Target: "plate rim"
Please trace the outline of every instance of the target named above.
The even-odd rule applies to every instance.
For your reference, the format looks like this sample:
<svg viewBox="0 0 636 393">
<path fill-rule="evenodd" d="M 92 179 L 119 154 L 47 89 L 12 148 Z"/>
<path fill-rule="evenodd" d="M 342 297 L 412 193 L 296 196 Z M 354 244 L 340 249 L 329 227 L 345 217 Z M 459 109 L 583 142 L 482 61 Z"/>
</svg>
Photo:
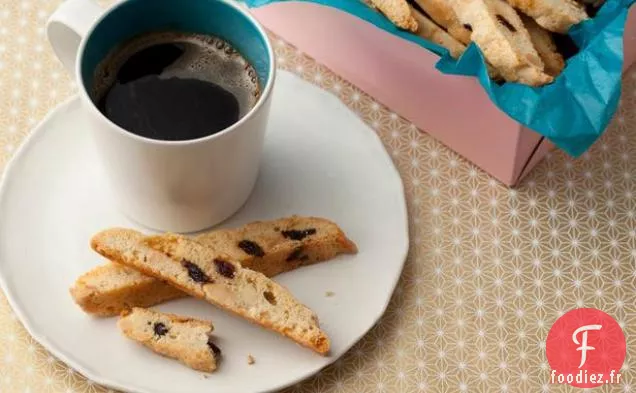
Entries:
<svg viewBox="0 0 636 393">
<path fill-rule="evenodd" d="M 409 219 L 404 182 L 386 147 L 377 133 L 340 99 L 331 92 L 286 70 L 278 70 L 279 73 L 287 73 L 300 80 L 313 88 L 329 95 L 354 115 L 371 133 L 375 143 L 379 143 L 383 153 L 381 157 L 391 169 L 395 176 L 401 192 L 401 208 L 404 219 L 404 244 L 399 245 L 403 250 L 400 257 L 400 273 L 395 276 L 391 285 L 391 289 L 378 313 L 372 318 L 373 322 L 353 340 L 345 346 L 340 356 L 330 356 L 328 362 L 318 368 L 299 374 L 288 382 L 276 386 L 268 390 L 258 390 L 257 393 L 268 393 L 287 388 L 319 373 L 325 368 L 329 366 L 348 353 L 350 349 L 366 336 L 384 315 L 393 296 L 398 283 L 403 273 L 410 249 Z M 9 289 L 0 261 L 0 288 L 13 312 L 26 332 L 47 351 L 69 368 L 96 384 L 107 388 L 130 393 L 154 393 L 146 388 L 125 386 L 112 380 L 102 373 L 90 367 L 86 367 L 79 361 L 75 359 L 71 352 L 50 342 L 46 334 L 36 332 L 29 318 L 25 316 L 19 301 Z M 31 130 L 19 145 L 0 173 L 0 205 L 8 191 L 13 172 L 22 158 L 47 129 L 47 124 L 66 110 L 79 103 L 78 110 L 82 110 L 81 101 L 78 94 L 73 94 L 49 111 Z"/>
</svg>

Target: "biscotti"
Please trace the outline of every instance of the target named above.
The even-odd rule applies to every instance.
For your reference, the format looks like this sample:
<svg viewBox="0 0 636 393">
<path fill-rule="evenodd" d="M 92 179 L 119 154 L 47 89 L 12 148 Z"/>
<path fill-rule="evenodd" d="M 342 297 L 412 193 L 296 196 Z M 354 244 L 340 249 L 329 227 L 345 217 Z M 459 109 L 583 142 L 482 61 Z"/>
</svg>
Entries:
<svg viewBox="0 0 636 393">
<path fill-rule="evenodd" d="M 530 36 L 532 42 L 543 62 L 545 66 L 545 72 L 554 77 L 560 74 L 566 65 L 563 57 L 559 52 L 550 32 L 544 29 L 540 26 L 531 18 L 522 14 L 521 18 Z"/>
<path fill-rule="evenodd" d="M 531 17 L 541 26 L 547 30 L 558 33 L 565 34 L 572 26 L 590 18 L 589 17 L 583 5 L 573 0 L 507 0 L 509 4 Z"/>
<path fill-rule="evenodd" d="M 196 240 L 204 245 L 209 246 L 234 258 L 241 263 L 243 267 L 260 272 L 266 276 L 271 277 L 305 266 L 332 259 L 341 254 L 357 254 L 357 247 L 334 222 L 323 218 L 303 216 L 291 216 L 286 218 L 268 221 L 259 221 L 250 223 L 235 229 L 217 230 L 197 236 Z"/>
<path fill-rule="evenodd" d="M 105 257 L 167 282 L 193 297 L 199 298 L 263 327 L 279 333 L 323 355 L 328 353 L 330 345 L 329 337 L 320 329 L 316 314 L 296 299 L 288 290 L 262 274 L 245 268 L 226 255 L 184 236 L 167 234 L 158 236 L 145 237 L 139 241 L 138 232 L 125 229 L 109 229 L 94 236 L 91 241 L 92 248 Z"/>
<path fill-rule="evenodd" d="M 590 18 L 596 11 L 593 4 L 602 4 L 603 0 L 420 0 L 406 0 L 412 12 L 401 11 L 404 15 L 409 14 L 417 21 L 417 30 L 408 29 L 396 22 L 394 16 L 387 18 L 402 29 L 407 30 L 429 41 L 447 48 L 453 58 L 458 59 L 470 44 L 474 42 L 483 56 L 488 74 L 491 80 L 497 83 L 512 82 L 537 87 L 552 83 L 566 67 L 564 56 L 569 56 L 579 50 L 568 43 L 568 39 L 565 35 L 571 27 Z M 387 6 L 379 0 L 360 0 L 382 13 L 381 6 Z M 389 2 L 393 10 L 402 8 L 397 6 L 400 2 Z"/>
<path fill-rule="evenodd" d="M 75 302 L 87 313 L 100 317 L 108 317 L 118 315 L 123 311 L 132 307 L 148 307 L 171 300 L 187 296 L 183 292 L 172 286 L 143 274 L 133 269 L 116 263 L 109 262 L 94 268 L 78 278 L 70 290 L 71 295 Z"/>
<path fill-rule="evenodd" d="M 481 50 L 486 60 L 500 72 L 504 79 L 510 82 L 518 82 L 533 86 L 540 86 L 551 82 L 553 78 L 544 72 L 544 64 L 533 45 L 528 32 L 516 11 L 507 3 L 502 0 L 453 0 L 453 7 L 461 23 L 470 25 L 472 29 L 471 38 Z"/>
<path fill-rule="evenodd" d="M 459 20 L 451 5 L 450 0 L 413 0 L 426 14 L 433 21 L 448 32 L 455 39 L 465 45 L 469 44 L 471 40 L 471 31 L 472 27 L 469 25 L 463 25 Z M 415 16 L 421 31 L 421 17 Z"/>
<path fill-rule="evenodd" d="M 459 58 L 466 48 L 467 47 L 454 38 L 448 33 L 432 21 L 415 9 L 413 13 L 418 23 L 419 27 L 417 33 L 421 37 L 448 49 L 450 55 L 454 58 Z"/>
<path fill-rule="evenodd" d="M 217 363 L 220 359 L 221 351 L 214 342 L 212 334 L 214 328 L 212 323 L 192 318 L 187 318 L 173 314 L 163 313 L 141 308 L 134 308 L 124 312 L 118 322 L 118 326 L 125 336 L 142 344 L 156 353 L 169 358 L 174 359 L 195 370 L 206 372 L 214 372 L 217 368 Z"/>
<path fill-rule="evenodd" d="M 211 231 L 197 236 L 196 240 L 230 256 L 245 267 L 262 273 L 270 277 L 305 266 L 331 259 L 340 254 L 352 254 L 357 252 L 356 246 L 335 223 L 326 219 L 315 217 L 291 216 L 275 220 L 253 222 L 238 228 Z M 81 276 L 71 288 L 71 294 L 74 300 L 85 312 L 102 317 L 114 316 L 131 307 L 148 307 L 186 295 L 172 286 L 128 267 L 115 263 L 110 263 L 97 267 Z M 144 235 L 138 233 L 139 239 Z"/>
<path fill-rule="evenodd" d="M 417 31 L 418 26 L 417 22 L 413 16 L 409 4 L 404 0 L 368 0 L 372 5 L 382 13 L 398 27 L 413 32 Z"/>
</svg>

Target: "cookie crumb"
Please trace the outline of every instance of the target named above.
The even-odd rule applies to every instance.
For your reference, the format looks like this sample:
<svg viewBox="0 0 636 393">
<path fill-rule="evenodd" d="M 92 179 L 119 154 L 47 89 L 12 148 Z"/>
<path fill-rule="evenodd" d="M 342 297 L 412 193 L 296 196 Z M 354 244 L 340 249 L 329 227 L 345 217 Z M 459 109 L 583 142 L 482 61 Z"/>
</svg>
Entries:
<svg viewBox="0 0 636 393">
<path fill-rule="evenodd" d="M 326 291 L 325 294 L 326 297 L 331 297 L 335 296 L 335 293 L 331 291 Z"/>
<path fill-rule="evenodd" d="M 247 359 L 247 363 L 250 365 L 254 364 L 255 362 L 255 360 L 253 356 L 252 355 L 248 355 Z"/>
<path fill-rule="evenodd" d="M 207 374 L 203 374 L 203 378 L 206 379 L 210 378 L 209 377 L 209 375 Z"/>
</svg>

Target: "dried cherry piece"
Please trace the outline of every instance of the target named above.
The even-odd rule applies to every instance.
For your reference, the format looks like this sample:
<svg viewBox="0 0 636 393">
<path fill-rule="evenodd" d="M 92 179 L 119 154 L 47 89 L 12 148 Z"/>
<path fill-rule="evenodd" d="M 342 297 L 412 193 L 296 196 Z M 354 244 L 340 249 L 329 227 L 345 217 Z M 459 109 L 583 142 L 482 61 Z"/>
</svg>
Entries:
<svg viewBox="0 0 636 393">
<path fill-rule="evenodd" d="M 303 251 L 303 246 L 298 246 L 300 247 L 296 247 L 289 255 L 286 259 L 287 262 L 291 262 L 292 261 L 297 260 L 300 258 Z"/>
<path fill-rule="evenodd" d="M 317 232 L 315 228 L 307 228 L 309 229 L 298 230 L 292 229 L 294 230 L 285 230 L 281 231 L 282 235 L 286 238 L 293 240 L 303 240 L 305 237 L 316 234 L 316 232 Z"/>
<path fill-rule="evenodd" d="M 158 336 L 163 336 L 170 330 L 161 322 L 156 322 L 153 327 L 154 333 Z"/>
<path fill-rule="evenodd" d="M 204 283 L 211 281 L 207 274 L 197 265 L 187 260 L 183 260 L 182 265 L 187 269 L 189 277 L 195 282 Z"/>
<path fill-rule="evenodd" d="M 235 273 L 235 269 L 234 265 L 228 262 L 221 259 L 215 259 L 214 262 L 218 273 L 227 278 L 234 278 Z"/>
<path fill-rule="evenodd" d="M 216 359 L 217 358 L 222 355 L 222 353 L 219 347 L 212 341 L 212 337 L 208 337 L 207 345 L 212 351 Z"/>
<path fill-rule="evenodd" d="M 255 256 L 258 257 L 263 257 L 265 254 L 264 250 L 255 242 L 245 239 L 246 240 L 242 240 L 238 243 L 238 247 L 242 249 L 243 251 L 249 255 Z"/>
<path fill-rule="evenodd" d="M 273 293 L 269 291 L 265 291 L 263 294 L 264 297 L 267 301 L 269 303 L 272 305 L 276 305 L 277 304 L 276 299 Z"/>
</svg>

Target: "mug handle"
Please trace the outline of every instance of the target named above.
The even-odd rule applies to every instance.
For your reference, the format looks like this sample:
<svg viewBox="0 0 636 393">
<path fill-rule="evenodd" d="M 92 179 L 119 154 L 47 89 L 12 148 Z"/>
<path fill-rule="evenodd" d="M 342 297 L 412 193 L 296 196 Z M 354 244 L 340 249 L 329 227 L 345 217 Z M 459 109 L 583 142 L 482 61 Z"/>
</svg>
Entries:
<svg viewBox="0 0 636 393">
<path fill-rule="evenodd" d="M 51 45 L 56 55 L 71 75 L 75 76 L 75 65 L 78 53 L 79 46 L 82 39 L 93 25 L 96 20 L 106 11 L 93 0 L 65 0 L 48 19 L 45 30 L 47 38 Z"/>
</svg>

